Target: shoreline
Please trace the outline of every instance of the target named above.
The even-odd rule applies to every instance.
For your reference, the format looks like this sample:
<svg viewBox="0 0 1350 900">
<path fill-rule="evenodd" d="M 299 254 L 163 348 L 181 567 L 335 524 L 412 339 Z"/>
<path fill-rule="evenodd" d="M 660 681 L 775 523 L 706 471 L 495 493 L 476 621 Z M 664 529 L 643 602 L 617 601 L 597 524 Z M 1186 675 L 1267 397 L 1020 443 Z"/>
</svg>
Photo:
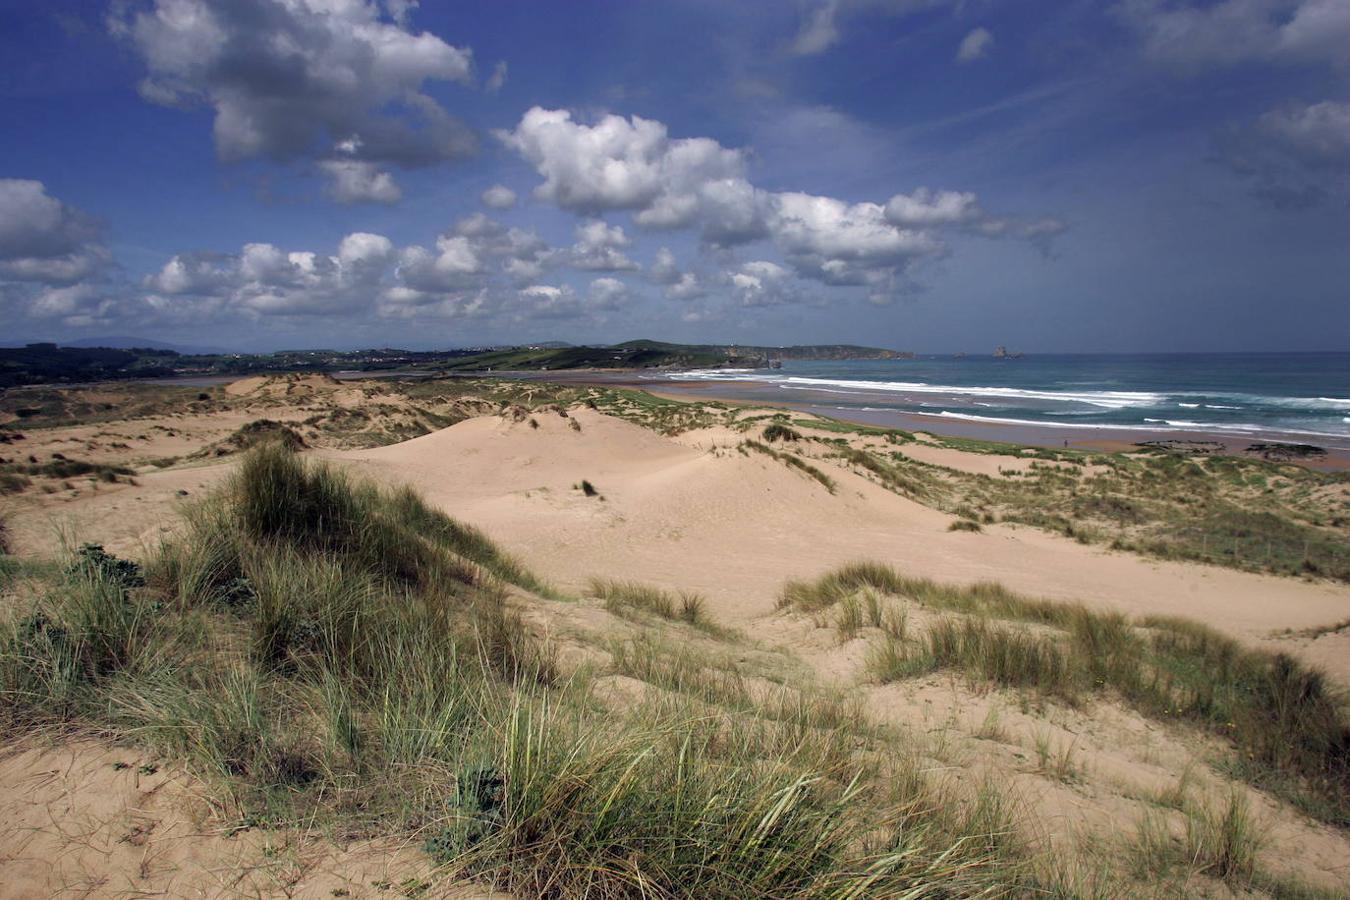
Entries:
<svg viewBox="0 0 1350 900">
<path fill-rule="evenodd" d="M 1286 460 L 1292 464 L 1327 471 L 1350 471 L 1350 439 L 1344 447 L 1330 444 L 1317 436 L 1275 432 L 1261 435 L 1235 435 L 1227 432 L 1193 429 L 1121 427 L 1077 428 L 1061 425 L 982 421 L 895 410 L 844 408 L 806 400 L 796 402 L 786 401 L 765 382 L 736 382 L 745 395 L 737 396 L 721 390 L 728 382 L 684 381 L 657 381 L 637 377 L 627 370 L 575 370 L 570 374 L 561 371 L 540 372 L 490 373 L 494 375 L 577 385 L 632 388 L 666 399 L 685 402 L 700 400 L 742 406 L 771 407 L 798 411 L 858 425 L 895 428 L 944 436 L 1052 449 L 1059 448 L 1123 453 L 1149 441 L 1200 442 L 1221 445 L 1223 455 L 1252 457 L 1246 448 L 1257 443 L 1305 444 L 1325 449 L 1326 456 Z"/>
<path fill-rule="evenodd" d="M 1350 471 L 1350 437 L 1272 431 L 1259 434 L 1240 434 L 1202 429 L 1152 428 L 1141 426 L 1094 426 L 1089 428 L 1058 424 L 946 416 L 893 409 L 840 407 L 823 400 L 788 400 L 764 381 L 719 381 L 659 379 L 637 375 L 640 369 L 513 370 L 439 373 L 432 370 L 342 370 L 322 372 L 342 382 L 365 379 L 496 378 L 585 386 L 630 388 L 678 402 L 717 402 L 729 405 L 793 410 L 853 424 L 1020 446 L 1105 452 L 1128 452 L 1147 442 L 1200 443 L 1214 445 L 1221 454 L 1253 459 L 1247 448 L 1258 443 L 1315 446 L 1325 451 L 1325 456 L 1299 457 L 1276 461 L 1324 471 Z M 162 384 L 184 387 L 215 387 L 258 375 L 181 376 L 120 381 L 23 386 L 67 389 L 119 383 Z M 736 384 L 737 391 L 726 391 L 729 384 Z"/>
</svg>

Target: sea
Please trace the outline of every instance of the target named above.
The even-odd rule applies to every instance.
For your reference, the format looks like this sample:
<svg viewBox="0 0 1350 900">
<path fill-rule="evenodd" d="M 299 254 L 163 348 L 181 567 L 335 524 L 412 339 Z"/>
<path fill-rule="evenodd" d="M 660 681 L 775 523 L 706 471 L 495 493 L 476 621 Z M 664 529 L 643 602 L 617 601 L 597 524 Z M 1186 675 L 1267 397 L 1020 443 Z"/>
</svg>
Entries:
<svg viewBox="0 0 1350 900">
<path fill-rule="evenodd" d="M 1237 354 L 1027 355 L 1020 357 L 922 355 L 914 359 L 817 361 L 784 360 L 781 369 L 732 369 L 668 372 L 651 376 L 656 379 L 718 383 L 718 394 L 734 399 L 745 388 L 747 399 L 765 399 L 766 392 L 789 404 L 832 408 L 842 413 L 899 412 L 955 422 L 984 422 L 1001 425 L 1153 432 L 1201 432 L 1238 438 L 1296 440 L 1350 447 L 1350 352 L 1328 353 L 1251 353 Z"/>
</svg>

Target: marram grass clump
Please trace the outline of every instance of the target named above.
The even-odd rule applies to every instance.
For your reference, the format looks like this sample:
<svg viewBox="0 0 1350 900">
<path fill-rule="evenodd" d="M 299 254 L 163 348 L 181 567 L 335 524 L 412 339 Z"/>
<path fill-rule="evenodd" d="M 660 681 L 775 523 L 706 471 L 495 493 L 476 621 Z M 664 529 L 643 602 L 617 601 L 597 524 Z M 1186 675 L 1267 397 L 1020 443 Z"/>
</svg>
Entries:
<svg viewBox="0 0 1350 900">
<path fill-rule="evenodd" d="M 638 582 L 596 577 L 590 580 L 587 593 L 602 601 L 609 611 L 619 613 L 634 609 L 648 612 L 667 620 L 683 622 L 712 633 L 723 633 L 722 629 L 711 619 L 706 611 L 706 600 L 702 595 L 689 591 L 673 593 L 657 587 Z"/>
<path fill-rule="evenodd" d="M 1083 606 L 1024 597 L 992 582 L 961 586 L 905 576 L 886 565 L 862 561 L 843 566 L 812 581 L 791 581 L 784 586 L 778 606 L 819 616 L 822 610 L 849 607 L 862 592 L 879 592 L 945 614 L 918 635 L 882 634 L 868 656 L 871 678 L 884 683 L 943 668 L 962 672 L 973 679 L 1031 691 L 1074 705 L 1097 693 L 1112 692 L 1148 716 L 1194 724 L 1230 740 L 1236 749 L 1236 773 L 1258 785 L 1278 790 L 1315 817 L 1342 827 L 1350 823 L 1350 716 L 1321 673 L 1286 655 L 1248 649 L 1205 625 L 1186 619 L 1150 617 L 1132 623 L 1119 613 L 1095 612 Z"/>
</svg>

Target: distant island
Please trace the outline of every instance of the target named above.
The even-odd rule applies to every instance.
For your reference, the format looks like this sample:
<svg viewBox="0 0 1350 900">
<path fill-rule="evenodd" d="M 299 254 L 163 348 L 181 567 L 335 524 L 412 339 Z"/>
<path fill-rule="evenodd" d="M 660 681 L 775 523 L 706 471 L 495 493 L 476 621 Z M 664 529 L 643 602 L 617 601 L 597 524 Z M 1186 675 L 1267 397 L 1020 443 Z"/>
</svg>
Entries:
<svg viewBox="0 0 1350 900">
<path fill-rule="evenodd" d="M 777 347 L 730 344 L 680 344 L 649 340 L 636 340 L 612 345 L 574 346 L 557 341 L 502 347 L 482 347 L 428 351 L 387 348 L 350 351 L 324 350 L 293 350 L 262 354 L 212 353 L 184 353 L 161 346 L 123 347 L 64 346 L 53 343 L 32 343 L 20 348 L 0 348 L 0 388 L 26 384 L 59 383 L 213 375 L 247 375 L 274 372 L 300 372 L 420 370 L 454 372 L 530 370 L 677 368 L 771 368 L 786 360 L 912 359 L 913 353 L 870 347 L 840 344 Z"/>
</svg>

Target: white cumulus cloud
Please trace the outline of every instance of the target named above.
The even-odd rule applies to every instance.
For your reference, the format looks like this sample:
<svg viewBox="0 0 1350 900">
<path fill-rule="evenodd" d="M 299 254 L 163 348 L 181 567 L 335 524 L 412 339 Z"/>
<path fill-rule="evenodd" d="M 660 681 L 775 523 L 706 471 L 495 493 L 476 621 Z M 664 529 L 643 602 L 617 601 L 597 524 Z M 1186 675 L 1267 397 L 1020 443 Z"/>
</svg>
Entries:
<svg viewBox="0 0 1350 900">
<path fill-rule="evenodd" d="M 598 310 L 614 310 L 622 308 L 627 302 L 629 298 L 629 288 L 624 282 L 612 277 L 601 277 L 592 281 L 588 290 L 588 304 L 591 309 Z"/>
<path fill-rule="evenodd" d="M 319 163 L 319 168 L 329 176 L 330 182 L 326 192 L 331 199 L 344 204 L 367 202 L 391 204 L 398 202 L 402 197 L 402 191 L 389 172 L 379 170 L 374 163 L 355 160 L 324 160 Z"/>
<path fill-rule="evenodd" d="M 744 181 L 744 156 L 707 138 L 671 139 L 663 123 L 638 117 L 604 116 L 592 126 L 575 121 L 569 111 L 533 108 L 526 112 L 514 130 L 498 132 L 498 137 L 535 167 L 544 180 L 535 191 L 536 196 L 565 209 L 591 215 L 614 210 L 634 211 L 640 225 L 661 228 L 683 227 L 697 221 L 705 207 L 739 202 L 735 194 L 749 187 Z"/>
<path fill-rule="evenodd" d="M 640 268 L 637 263 L 627 257 L 622 250 L 632 242 L 621 226 L 606 224 L 603 220 L 593 219 L 580 224 L 575 228 L 576 242 L 571 249 L 571 264 L 576 268 L 588 271 L 634 271 Z"/>
<path fill-rule="evenodd" d="M 441 81 L 472 83 L 472 52 L 410 27 L 409 16 L 416 4 L 402 0 L 385 8 L 370 0 L 155 0 L 147 4 L 117 7 L 109 19 L 110 32 L 136 50 L 149 72 L 141 84 L 141 94 L 152 102 L 173 106 L 207 105 L 214 111 L 213 135 L 218 155 L 226 161 L 265 158 L 286 162 L 312 160 L 333 180 L 328 194 L 343 202 L 393 202 L 399 193 L 386 167 L 431 165 L 471 154 L 477 146 L 472 131 L 423 90 L 425 83 Z"/>
<path fill-rule="evenodd" d="M 906 268 L 916 261 L 947 252 L 944 232 L 954 230 L 991 237 L 1020 238 L 1042 244 L 1064 226 L 1052 219 L 1026 222 L 986 214 L 972 192 L 918 190 L 893 196 L 887 203 L 857 202 L 793 191 L 770 192 L 754 186 L 746 176 L 745 151 L 727 148 L 708 138 L 671 138 L 664 124 L 639 117 L 602 116 L 592 124 L 576 120 L 568 110 L 529 109 L 515 129 L 497 136 L 529 162 L 543 179 L 534 192 L 541 199 L 585 216 L 610 211 L 628 211 L 635 225 L 648 229 L 696 228 L 705 244 L 726 250 L 764 240 L 772 241 L 797 276 L 836 286 L 863 286 L 875 302 L 894 290 Z M 572 263 L 580 268 L 615 271 L 636 266 L 619 251 L 628 241 L 622 230 L 596 219 L 580 226 Z M 685 278 L 664 254 L 658 254 L 653 280 L 688 297 L 697 294 L 697 278 Z"/>
<path fill-rule="evenodd" d="M 517 194 L 506 186 L 498 184 L 488 188 L 481 194 L 480 199 L 483 204 L 492 209 L 501 210 L 513 208 L 517 201 Z"/>
<path fill-rule="evenodd" d="M 110 256 L 101 239 L 101 228 L 94 218 L 50 195 L 41 181 L 26 179 L 0 179 L 0 279 L 61 284 L 66 284 L 92 277 L 109 264 Z"/>
</svg>

